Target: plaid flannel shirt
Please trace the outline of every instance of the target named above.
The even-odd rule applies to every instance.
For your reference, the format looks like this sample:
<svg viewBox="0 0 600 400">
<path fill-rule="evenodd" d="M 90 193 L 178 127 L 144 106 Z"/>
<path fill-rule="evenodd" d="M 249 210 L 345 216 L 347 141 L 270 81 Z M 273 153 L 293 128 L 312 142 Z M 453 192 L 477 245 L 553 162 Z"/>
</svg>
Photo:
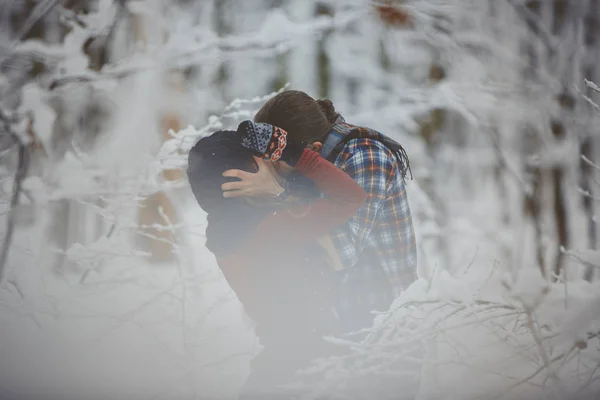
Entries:
<svg viewBox="0 0 600 400">
<path fill-rule="evenodd" d="M 342 314 L 368 313 L 372 309 L 385 311 L 394 299 L 408 286 L 416 280 L 416 246 L 414 230 L 404 180 L 400 173 L 396 158 L 386 146 L 375 139 L 361 137 L 348 141 L 335 160 L 335 165 L 354 179 L 367 193 L 367 200 L 358 213 L 345 224 L 332 233 L 332 239 L 345 268 L 341 272 L 337 309 Z M 382 135 L 375 131 L 347 124 L 341 116 L 334 124 L 321 152 L 326 158 L 338 143 L 348 134 L 357 130 L 364 130 L 366 134 L 375 138 Z"/>
</svg>

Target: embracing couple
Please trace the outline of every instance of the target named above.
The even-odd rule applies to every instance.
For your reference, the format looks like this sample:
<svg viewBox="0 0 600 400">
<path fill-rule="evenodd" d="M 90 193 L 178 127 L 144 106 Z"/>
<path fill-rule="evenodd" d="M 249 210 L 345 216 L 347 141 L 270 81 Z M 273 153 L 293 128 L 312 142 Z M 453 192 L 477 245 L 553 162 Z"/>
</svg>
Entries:
<svg viewBox="0 0 600 400">
<path fill-rule="evenodd" d="M 268 101 L 258 112 L 253 121 L 243 121 L 235 131 L 220 131 L 198 141 L 189 154 L 188 177 L 194 196 L 207 214 L 206 246 L 215 255 L 220 268 L 248 314 L 256 323 L 256 332 L 264 349 L 252 362 L 252 369 L 243 393 L 249 399 L 267 399 L 279 392 L 278 385 L 292 381 L 294 372 L 316 357 L 335 354 L 336 350 L 322 339 L 325 335 L 334 335 L 369 327 L 374 319 L 371 311 L 387 311 L 394 298 L 416 279 L 416 247 L 413 226 L 405 188 L 409 162 L 402 145 L 376 131 L 347 123 L 329 100 L 316 100 L 301 91 L 284 91 Z"/>
</svg>

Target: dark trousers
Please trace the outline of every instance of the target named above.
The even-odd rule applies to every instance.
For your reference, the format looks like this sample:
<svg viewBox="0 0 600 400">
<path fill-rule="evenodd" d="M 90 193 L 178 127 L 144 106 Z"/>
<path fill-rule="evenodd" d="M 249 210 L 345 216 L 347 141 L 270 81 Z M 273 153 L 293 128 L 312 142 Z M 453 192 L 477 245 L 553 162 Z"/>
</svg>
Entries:
<svg viewBox="0 0 600 400">
<path fill-rule="evenodd" d="M 311 361 L 317 358 L 330 356 L 339 351 L 338 347 L 323 340 L 323 336 L 336 334 L 335 328 L 336 320 L 330 304 L 325 303 L 322 298 L 311 299 L 304 296 L 300 298 L 294 298 L 289 295 L 285 300 L 272 302 L 251 314 L 257 323 L 256 332 L 264 349 L 251 361 L 251 372 L 243 389 L 240 399 L 247 400 L 291 399 L 297 391 L 283 388 L 280 386 L 305 379 L 295 374 L 298 370 L 308 367 Z M 273 297 L 278 300 L 282 297 Z"/>
<path fill-rule="evenodd" d="M 344 348 L 333 345 L 323 340 L 323 336 L 338 336 L 344 333 L 368 327 L 373 323 L 372 303 L 362 301 L 362 297 L 346 296 L 340 288 L 341 274 L 322 268 L 311 275 L 309 268 L 315 268 L 316 262 L 309 261 L 293 269 L 271 271 L 270 275 L 257 280 L 255 288 L 262 287 L 240 298 L 250 316 L 257 322 L 256 333 L 264 350 L 252 360 L 250 375 L 245 385 L 241 399 L 248 400 L 267 400 L 271 397 L 281 399 L 291 398 L 293 391 L 284 393 L 280 385 L 292 382 L 302 378 L 294 375 L 296 371 L 309 366 L 310 362 L 316 358 L 343 354 Z M 349 299 L 350 303 L 345 302 L 345 307 L 340 307 L 340 299 Z M 357 294 L 366 289 L 359 287 Z M 358 289 L 354 287 L 350 287 L 351 292 Z M 350 288 L 345 284 L 345 291 Z"/>
<path fill-rule="evenodd" d="M 278 337 L 269 337 L 261 334 L 260 339 L 264 348 L 261 353 L 254 358 L 251 363 L 251 372 L 244 386 L 240 399 L 247 400 L 291 399 L 302 393 L 302 388 L 288 388 L 282 385 L 302 382 L 306 384 L 307 378 L 295 374 L 297 371 L 307 367 L 313 359 L 320 357 L 326 357 L 333 354 L 335 350 L 332 346 L 323 341 L 316 335 L 309 337 L 301 337 L 297 335 L 292 338 L 283 339 Z"/>
</svg>

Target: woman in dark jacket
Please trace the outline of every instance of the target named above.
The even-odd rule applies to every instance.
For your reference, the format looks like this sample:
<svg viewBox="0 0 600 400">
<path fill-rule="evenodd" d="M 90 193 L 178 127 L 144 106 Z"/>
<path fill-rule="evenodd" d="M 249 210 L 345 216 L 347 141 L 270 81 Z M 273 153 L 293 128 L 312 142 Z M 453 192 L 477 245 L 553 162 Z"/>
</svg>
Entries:
<svg viewBox="0 0 600 400">
<path fill-rule="evenodd" d="M 325 346 L 321 336 L 333 332 L 334 316 L 331 310 L 331 280 L 336 255 L 329 252 L 321 244 L 331 230 L 351 218 L 364 203 L 367 194 L 349 176 L 311 150 L 288 144 L 286 132 L 274 126 L 245 121 L 234 131 L 220 131 L 200 140 L 189 153 L 188 177 L 193 192 L 199 204 L 208 213 L 207 246 L 216 256 L 220 269 L 244 306 L 246 312 L 257 322 L 256 331 L 265 349 L 253 361 L 251 374 L 246 385 L 246 393 L 257 398 L 276 394 L 263 391 L 290 380 L 294 371 L 313 358 L 323 354 Z M 278 200 L 285 191 L 279 184 L 275 170 L 299 173 L 313 184 L 323 195 L 308 204 L 286 201 L 284 206 Z M 250 174 L 261 177 L 266 191 L 272 193 L 273 197 L 259 202 L 243 197 L 236 197 L 236 192 L 243 192 L 244 180 Z"/>
</svg>

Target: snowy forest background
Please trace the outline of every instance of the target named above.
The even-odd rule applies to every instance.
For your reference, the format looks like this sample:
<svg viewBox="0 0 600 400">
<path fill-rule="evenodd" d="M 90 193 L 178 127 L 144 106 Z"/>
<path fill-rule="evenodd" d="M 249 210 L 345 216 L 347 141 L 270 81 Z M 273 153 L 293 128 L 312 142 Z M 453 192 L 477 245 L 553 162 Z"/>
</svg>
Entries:
<svg viewBox="0 0 600 400">
<path fill-rule="evenodd" d="M 361 382 L 390 374 L 417 379 L 413 393 L 401 384 L 389 398 L 448 399 L 592 398 L 600 392 L 600 310 L 598 206 L 600 199 L 600 88 L 600 1 L 592 0 L 224 0 L 6 0 L 1 3 L 0 94 L 0 394 L 28 395 L 61 393 L 83 398 L 235 399 L 248 371 L 248 361 L 260 348 L 244 313 L 204 245 L 205 215 L 193 199 L 184 176 L 187 150 L 201 137 L 249 118 L 273 94 L 288 87 L 331 99 L 350 123 L 370 126 L 402 142 L 410 157 L 414 178 L 408 189 L 419 246 L 419 278 L 386 313 L 377 317 L 371 333 L 359 342 L 352 337 L 332 339 L 351 351 L 345 359 L 323 360 L 306 373 L 328 372 L 312 389 L 312 394 L 351 399 L 386 398 Z M 425 358 L 416 360 L 409 355 L 414 347 L 425 346 Z M 397 370 L 398 360 L 411 361 L 404 370 Z"/>
</svg>

